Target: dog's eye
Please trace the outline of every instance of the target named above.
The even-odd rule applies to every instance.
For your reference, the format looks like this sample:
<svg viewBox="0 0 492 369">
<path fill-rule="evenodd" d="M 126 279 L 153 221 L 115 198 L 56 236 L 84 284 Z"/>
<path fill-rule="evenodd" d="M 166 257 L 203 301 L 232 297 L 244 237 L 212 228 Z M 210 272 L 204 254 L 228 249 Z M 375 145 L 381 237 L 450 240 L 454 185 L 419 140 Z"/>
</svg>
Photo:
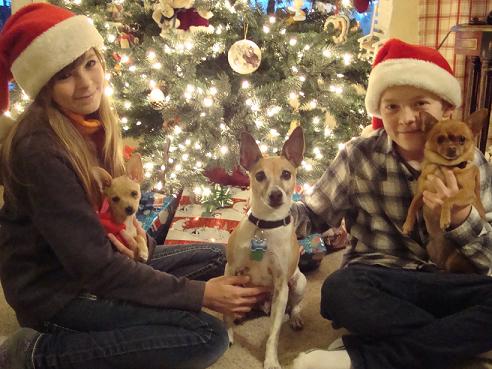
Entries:
<svg viewBox="0 0 492 369">
<path fill-rule="evenodd" d="M 266 179 L 266 176 L 264 172 L 263 171 L 259 171 L 261 172 L 256 173 L 255 177 L 258 182 L 261 182 Z"/>
<path fill-rule="evenodd" d="M 291 173 L 289 171 L 285 170 L 283 172 L 282 170 L 281 178 L 284 180 L 290 180 L 291 176 Z"/>
<path fill-rule="evenodd" d="M 464 136 L 458 136 L 458 139 L 457 137 L 459 144 L 463 145 L 465 143 L 466 139 Z"/>
<path fill-rule="evenodd" d="M 437 142 L 438 144 L 442 144 L 445 140 L 445 136 L 443 135 L 441 135 L 437 137 Z"/>
<path fill-rule="evenodd" d="M 112 201 L 115 202 L 119 202 L 120 200 L 121 199 L 117 196 L 116 196 L 112 198 Z"/>
<path fill-rule="evenodd" d="M 138 196 L 138 192 L 136 191 L 132 191 L 131 194 L 132 197 L 137 198 Z"/>
</svg>

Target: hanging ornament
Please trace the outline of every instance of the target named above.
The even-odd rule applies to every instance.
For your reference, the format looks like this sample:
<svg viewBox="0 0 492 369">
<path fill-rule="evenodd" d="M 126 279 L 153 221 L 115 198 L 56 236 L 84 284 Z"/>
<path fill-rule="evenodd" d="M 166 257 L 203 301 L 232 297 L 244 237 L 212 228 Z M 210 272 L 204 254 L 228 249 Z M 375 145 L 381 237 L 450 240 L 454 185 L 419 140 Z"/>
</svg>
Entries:
<svg viewBox="0 0 492 369">
<path fill-rule="evenodd" d="M 121 63 L 116 63 L 114 66 L 114 72 L 118 75 L 122 74 L 121 73 L 121 69 L 122 69 Z"/>
<path fill-rule="evenodd" d="M 188 9 L 182 9 L 177 12 L 177 17 L 179 21 L 179 26 L 177 26 L 178 30 L 197 32 L 201 31 L 205 32 L 210 33 L 214 31 L 214 27 L 209 24 L 209 18 L 211 18 L 213 14 L 209 11 L 204 11 L 193 8 Z"/>
<path fill-rule="evenodd" d="M 326 111 L 325 114 L 325 118 L 324 122 L 325 128 L 327 128 L 331 130 L 335 129 L 337 125 L 337 122 L 334 116 L 328 111 Z"/>
<path fill-rule="evenodd" d="M 293 0 L 293 6 L 288 8 L 290 12 L 294 13 L 293 20 L 296 21 L 304 21 L 306 18 L 306 14 L 302 9 L 302 8 L 304 4 L 304 0 Z"/>
<path fill-rule="evenodd" d="M 117 61 L 115 62 L 120 62 L 122 58 L 121 55 L 116 52 L 113 52 L 112 54 L 113 60 Z"/>
<path fill-rule="evenodd" d="M 371 0 L 354 0 L 354 6 L 359 13 L 363 13 L 367 11 L 369 7 L 369 2 L 370 4 Z"/>
<path fill-rule="evenodd" d="M 318 11 L 323 14 L 327 14 L 332 13 L 335 9 L 336 8 L 333 4 L 321 2 L 322 1 L 316 1 L 315 7 L 317 11 Z"/>
<path fill-rule="evenodd" d="M 159 0 L 159 2 L 154 4 L 152 16 L 153 20 L 158 24 L 161 29 L 160 37 L 165 37 L 169 30 L 174 29 L 185 31 L 198 31 L 213 32 L 214 28 L 209 24 L 209 20 L 214 14 L 207 9 L 194 8 L 194 0 Z"/>
<path fill-rule="evenodd" d="M 120 27 L 118 27 L 119 35 L 118 34 L 118 39 L 121 48 L 126 49 L 139 44 L 139 39 L 136 35 L 137 28 L 131 27 L 127 25 L 123 25 Z"/>
<path fill-rule="evenodd" d="M 110 17 L 113 21 L 117 22 L 122 21 L 123 17 L 123 5 L 119 4 L 113 2 L 109 4 L 108 4 L 106 9 L 110 15 Z"/>
<path fill-rule="evenodd" d="M 158 87 L 154 87 L 151 91 L 148 97 L 149 102 L 153 109 L 158 110 L 162 110 L 164 107 L 166 102 L 166 98 L 162 90 Z"/>
<path fill-rule="evenodd" d="M 335 32 L 339 31 L 339 34 L 332 36 L 332 38 L 335 44 L 340 44 L 346 42 L 350 23 L 350 19 L 345 15 L 340 15 L 329 16 L 325 21 L 323 29 L 327 32 L 330 24 L 334 27 Z"/>
<path fill-rule="evenodd" d="M 248 74 L 252 73 L 257 70 L 260 65 L 261 61 L 261 51 L 259 47 L 252 41 L 245 39 L 236 42 L 232 45 L 228 52 L 228 61 L 232 69 L 236 72 L 240 74 Z"/>
</svg>

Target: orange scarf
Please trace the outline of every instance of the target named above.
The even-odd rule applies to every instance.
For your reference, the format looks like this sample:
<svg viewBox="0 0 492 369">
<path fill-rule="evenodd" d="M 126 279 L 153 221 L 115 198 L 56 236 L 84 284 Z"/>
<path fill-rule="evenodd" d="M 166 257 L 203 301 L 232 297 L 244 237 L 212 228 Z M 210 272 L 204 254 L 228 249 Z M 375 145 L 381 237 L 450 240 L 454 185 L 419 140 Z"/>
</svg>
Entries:
<svg viewBox="0 0 492 369">
<path fill-rule="evenodd" d="M 97 119 L 87 119 L 83 116 L 72 112 L 65 109 L 60 110 L 80 129 L 83 134 L 88 135 L 92 135 L 100 129 L 102 125 L 101 121 Z"/>
</svg>

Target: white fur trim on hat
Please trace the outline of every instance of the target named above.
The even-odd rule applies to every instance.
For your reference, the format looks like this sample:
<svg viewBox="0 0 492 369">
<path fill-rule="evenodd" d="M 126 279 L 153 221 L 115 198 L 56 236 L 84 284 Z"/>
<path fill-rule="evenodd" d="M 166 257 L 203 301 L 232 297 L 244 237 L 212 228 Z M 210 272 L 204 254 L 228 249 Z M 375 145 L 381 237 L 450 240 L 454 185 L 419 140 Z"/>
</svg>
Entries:
<svg viewBox="0 0 492 369">
<path fill-rule="evenodd" d="M 407 85 L 424 89 L 433 93 L 450 103 L 456 107 L 460 106 L 462 102 L 461 93 L 461 87 L 457 79 L 447 71 L 434 63 L 417 59 L 405 58 L 400 59 L 390 59 L 376 65 L 371 72 L 369 78 L 368 87 L 365 100 L 366 109 L 371 115 L 381 118 L 379 108 L 381 96 L 386 89 L 393 86 L 398 86 Z"/>
<path fill-rule="evenodd" d="M 104 42 L 102 37 L 87 16 L 79 15 L 69 18 L 48 29 L 33 40 L 22 52 L 15 60 L 11 68 L 13 77 L 23 90 L 32 98 L 36 97 L 41 89 L 55 74 L 78 58 L 92 47 L 101 48 Z"/>
</svg>

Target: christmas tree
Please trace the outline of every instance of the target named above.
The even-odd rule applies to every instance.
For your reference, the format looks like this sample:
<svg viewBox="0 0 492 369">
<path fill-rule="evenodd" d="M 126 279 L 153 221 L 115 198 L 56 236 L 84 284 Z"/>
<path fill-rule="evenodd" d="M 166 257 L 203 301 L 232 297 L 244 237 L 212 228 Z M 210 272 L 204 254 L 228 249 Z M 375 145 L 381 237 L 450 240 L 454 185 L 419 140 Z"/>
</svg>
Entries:
<svg viewBox="0 0 492 369">
<path fill-rule="evenodd" d="M 204 173 L 219 177 L 238 170 L 239 151 L 238 140 L 241 131 L 248 131 L 259 141 L 264 154 L 276 155 L 291 130 L 298 125 L 303 126 L 307 150 L 297 177 L 307 186 L 320 177 L 343 143 L 357 135 L 369 121 L 364 109 L 364 96 L 369 64 L 360 54 L 357 39 L 362 36 L 357 22 L 350 17 L 352 10 L 348 2 L 305 4 L 298 0 L 269 14 L 259 5 L 252 5 L 244 1 L 161 0 L 157 1 L 141 0 L 123 1 L 65 0 L 52 2 L 91 17 L 105 39 L 108 83 L 107 94 L 112 94 L 121 120 L 124 136 L 137 138 L 145 161 L 146 175 L 152 188 L 169 193 L 187 186 L 198 189 L 206 187 L 209 182 Z M 16 109 L 20 111 L 27 98 L 20 96 Z"/>
</svg>

